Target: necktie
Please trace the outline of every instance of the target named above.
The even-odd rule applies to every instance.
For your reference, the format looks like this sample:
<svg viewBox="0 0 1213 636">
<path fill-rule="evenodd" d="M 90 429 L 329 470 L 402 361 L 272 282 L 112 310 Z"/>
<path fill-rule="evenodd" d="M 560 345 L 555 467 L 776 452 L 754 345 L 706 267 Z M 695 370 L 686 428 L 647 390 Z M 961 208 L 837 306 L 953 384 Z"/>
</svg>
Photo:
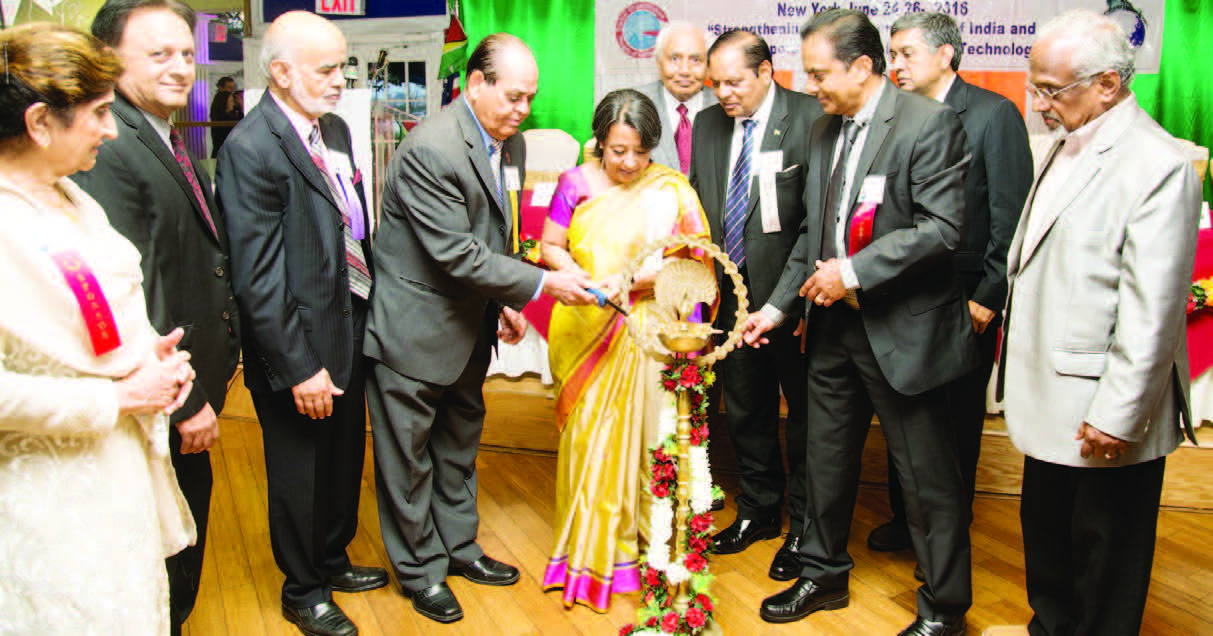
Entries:
<svg viewBox="0 0 1213 636">
<path fill-rule="evenodd" d="M 679 159 L 680 169 L 683 174 L 688 174 L 691 158 L 692 131 L 691 124 L 687 115 L 688 110 L 685 104 L 680 103 L 676 109 L 680 116 L 680 119 L 675 134 L 675 142 Z"/>
<path fill-rule="evenodd" d="M 170 129 L 170 141 L 175 159 L 181 168 L 191 188 L 206 221 L 213 234 L 217 235 L 217 231 L 195 172 L 179 132 L 175 129 Z"/>
<path fill-rule="evenodd" d="M 504 208 L 505 202 L 505 198 L 502 186 L 501 161 L 502 163 L 502 141 L 494 139 L 491 143 L 489 149 L 489 154 L 490 164 L 494 180 L 498 201 Z"/>
<path fill-rule="evenodd" d="M 839 256 L 837 246 L 837 227 L 839 223 L 846 224 L 845 211 L 841 209 L 842 203 L 840 199 L 845 184 L 848 159 L 849 153 L 859 131 L 859 126 L 851 119 L 846 119 L 842 127 L 842 147 L 837 161 L 831 173 L 827 187 L 824 207 L 825 223 L 822 254 L 824 261 Z"/>
<path fill-rule="evenodd" d="M 749 204 L 751 179 L 751 161 L 752 157 L 754 120 L 747 119 L 742 122 L 744 132 L 741 150 L 736 161 L 727 190 L 724 224 L 724 239 L 725 249 L 730 259 L 740 268 L 746 260 L 743 243 L 743 232 Z"/>
<path fill-rule="evenodd" d="M 341 213 L 344 226 L 344 240 L 351 292 L 364 299 L 369 297 L 371 286 L 370 274 L 360 242 L 353 235 L 350 229 L 351 225 L 349 206 L 342 189 L 327 168 L 323 142 L 318 125 L 313 125 L 309 138 L 309 153 L 313 161 L 324 176 L 327 185 Z"/>
</svg>

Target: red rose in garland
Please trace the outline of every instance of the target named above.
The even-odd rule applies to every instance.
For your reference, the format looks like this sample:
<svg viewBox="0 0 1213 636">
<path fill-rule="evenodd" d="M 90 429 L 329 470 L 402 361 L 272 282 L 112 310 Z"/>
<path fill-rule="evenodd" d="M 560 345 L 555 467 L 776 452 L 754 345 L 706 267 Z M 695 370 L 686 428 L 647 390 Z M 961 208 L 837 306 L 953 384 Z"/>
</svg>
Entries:
<svg viewBox="0 0 1213 636">
<path fill-rule="evenodd" d="M 651 488 L 652 494 L 659 499 L 668 497 L 670 493 L 669 488 L 665 484 L 654 481 Z"/>
<path fill-rule="evenodd" d="M 708 596 L 704 594 L 700 594 L 695 598 L 695 602 L 705 610 L 703 611 L 710 612 L 714 611 L 714 606 L 711 600 Z"/>
<path fill-rule="evenodd" d="M 696 629 L 703 627 L 706 622 L 706 616 L 703 611 L 698 608 L 692 607 L 686 611 L 686 622 L 691 628 Z"/>
<path fill-rule="evenodd" d="M 705 514 L 695 515 L 691 518 L 690 527 L 693 533 L 698 534 L 702 534 L 708 531 L 712 524 L 712 516 L 706 513 Z"/>
<path fill-rule="evenodd" d="M 651 587 L 659 585 L 661 582 L 661 576 L 659 572 L 653 569 L 646 569 L 645 574 L 645 581 L 646 585 Z"/>
<path fill-rule="evenodd" d="M 679 613 L 671 611 L 664 616 L 661 622 L 661 630 L 668 633 L 676 633 L 680 619 Z"/>
<path fill-rule="evenodd" d="M 684 560 L 684 564 L 689 571 L 697 573 L 703 571 L 707 565 L 707 561 L 701 554 L 695 553 L 689 553 Z"/>
<path fill-rule="evenodd" d="M 688 542 L 691 550 L 698 553 L 703 553 L 707 548 L 707 539 L 700 537 L 691 537 Z"/>
</svg>

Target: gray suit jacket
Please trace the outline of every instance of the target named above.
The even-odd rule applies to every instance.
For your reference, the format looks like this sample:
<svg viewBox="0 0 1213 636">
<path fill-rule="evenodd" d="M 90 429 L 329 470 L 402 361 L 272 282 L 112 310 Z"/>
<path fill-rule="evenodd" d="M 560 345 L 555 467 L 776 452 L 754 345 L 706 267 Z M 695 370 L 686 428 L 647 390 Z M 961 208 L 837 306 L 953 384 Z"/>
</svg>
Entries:
<svg viewBox="0 0 1213 636">
<path fill-rule="evenodd" d="M 657 81 L 635 88 L 640 92 L 652 99 L 657 108 L 662 129 L 660 141 L 657 147 L 651 151 L 651 161 L 673 168 L 680 171 L 680 164 L 674 137 L 678 125 L 677 121 L 670 122 L 667 112 L 666 92 L 661 82 Z M 709 107 L 717 104 L 717 100 L 712 90 L 705 87 L 703 91 L 703 105 L 700 113 L 706 111 Z M 698 117 L 692 117 L 693 131 Z"/>
<path fill-rule="evenodd" d="M 775 176 L 780 232 L 763 232 L 761 213 L 759 179 L 751 179 L 750 201 L 743 233 L 751 310 L 756 310 L 766 302 L 781 275 L 799 235 L 805 216 L 804 190 L 809 158 L 809 128 L 823 112 L 816 99 L 802 93 L 789 91 L 773 83 L 771 89 L 775 91 L 768 125 L 756 152 L 783 151 L 783 169 Z M 693 133 L 693 153 L 689 177 L 704 208 L 713 240 L 724 250 L 723 225 L 729 175 L 729 161 L 734 129 L 734 118 L 728 116 L 719 104 L 703 110 L 697 117 Z M 723 270 L 717 266 L 718 279 Z M 798 306 L 792 310 L 798 315 L 800 310 Z"/>
<path fill-rule="evenodd" d="M 372 297 L 364 352 L 405 377 L 448 386 L 456 380 L 466 366 L 479 336 L 491 332 L 494 339 L 499 305 L 521 310 L 540 286 L 541 270 L 506 255 L 510 248 L 511 224 L 508 197 L 504 205 L 497 197 L 486 148 L 476 121 L 464 99 L 460 99 L 418 126 L 406 137 L 389 163 L 380 224 L 375 235 L 376 290 Z M 505 141 L 502 165 L 516 167 L 521 178 L 525 163 L 525 143 L 520 133 Z"/>
<path fill-rule="evenodd" d="M 1082 151 L 1054 201 L 1035 201 L 1034 187 L 1008 254 L 1010 289 L 998 389 L 1005 395 L 1007 425 L 1014 444 L 1028 456 L 1058 464 L 1096 467 L 1146 462 L 1171 452 L 1181 440 L 1181 424 L 1191 420 L 1187 398 L 1189 377 L 1185 332 L 1185 307 L 1194 259 L 1201 194 L 1200 180 L 1171 137 L 1131 100 L 1122 111 L 1110 111 L 1089 146 Z M 1109 462 L 1101 457 L 1081 458 L 1075 433 L 1083 422 L 1132 444 L 1120 460 Z M 1038 241 L 1026 236 L 1030 217 L 1045 213 L 1046 230 Z M 1043 165 L 1048 166 L 1058 149 L 1056 144 Z"/>
<path fill-rule="evenodd" d="M 962 124 L 953 110 L 939 103 L 898 89 L 887 80 L 861 152 L 848 207 L 853 214 L 864 178 L 872 174 L 886 177 L 883 199 L 875 214 L 872 242 L 850 258 L 861 287 L 857 292 L 862 320 L 878 364 L 893 389 L 913 396 L 937 387 L 973 370 L 979 361 L 976 340 L 954 259 L 964 228 L 963 183 L 969 161 Z M 842 116 L 819 117 L 810 132 L 809 170 L 805 193 L 806 219 L 790 259 L 769 302 L 786 314 L 795 306 L 799 288 L 808 279 L 812 264 L 822 256 L 825 225 L 824 201 L 836 142 L 841 132 Z M 809 329 L 814 328 L 815 305 L 808 303 L 805 309 Z"/>
</svg>

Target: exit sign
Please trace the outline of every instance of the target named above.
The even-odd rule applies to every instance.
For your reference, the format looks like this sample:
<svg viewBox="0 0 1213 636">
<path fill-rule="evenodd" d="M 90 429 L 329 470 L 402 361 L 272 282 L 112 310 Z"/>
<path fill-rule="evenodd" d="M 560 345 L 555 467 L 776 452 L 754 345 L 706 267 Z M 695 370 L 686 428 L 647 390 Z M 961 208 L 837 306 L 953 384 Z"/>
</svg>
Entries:
<svg viewBox="0 0 1213 636">
<path fill-rule="evenodd" d="M 358 16 L 365 15 L 365 9 L 363 0 L 316 0 L 315 7 L 315 13 L 323 15 L 341 15 Z"/>
</svg>

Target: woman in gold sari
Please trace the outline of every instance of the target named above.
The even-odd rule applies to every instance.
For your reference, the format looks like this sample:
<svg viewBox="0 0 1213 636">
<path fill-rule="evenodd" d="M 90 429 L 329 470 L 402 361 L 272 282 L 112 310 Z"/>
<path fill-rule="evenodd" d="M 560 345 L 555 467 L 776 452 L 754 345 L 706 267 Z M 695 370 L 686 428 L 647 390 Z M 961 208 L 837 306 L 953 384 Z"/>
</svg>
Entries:
<svg viewBox="0 0 1213 636">
<path fill-rule="evenodd" d="M 549 356 L 556 387 L 556 417 L 562 432 L 558 460 L 556 515 L 556 543 L 542 583 L 545 590 L 562 588 L 566 607 L 580 602 L 599 612 L 607 611 L 611 595 L 640 590 L 638 529 L 648 510 L 641 497 L 647 473 L 646 450 L 655 440 L 655 423 L 662 397 L 658 364 L 640 351 L 628 334 L 622 314 L 592 305 L 580 307 L 556 306 L 551 319 Z M 647 242 L 678 233 L 708 238 L 707 222 L 695 192 L 681 173 L 650 161 L 649 152 L 660 140 L 660 120 L 653 101 L 635 90 L 623 89 L 607 94 L 596 108 L 592 123 L 599 163 L 588 163 L 562 174 L 543 233 L 543 258 L 556 270 L 584 270 L 608 297 L 619 295 L 624 267 Z M 652 256 L 631 283 L 632 318 L 642 326 L 653 321 L 652 285 L 662 259 L 684 256 L 686 252 Z"/>
</svg>

